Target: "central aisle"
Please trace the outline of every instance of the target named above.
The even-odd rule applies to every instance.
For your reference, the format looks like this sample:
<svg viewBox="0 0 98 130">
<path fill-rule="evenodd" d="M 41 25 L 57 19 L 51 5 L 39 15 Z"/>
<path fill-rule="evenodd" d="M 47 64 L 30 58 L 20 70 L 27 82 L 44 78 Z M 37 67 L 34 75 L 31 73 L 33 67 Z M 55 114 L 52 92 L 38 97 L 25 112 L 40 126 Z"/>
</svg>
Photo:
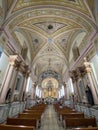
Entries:
<svg viewBox="0 0 98 130">
<path fill-rule="evenodd" d="M 44 114 L 42 118 L 41 125 L 41 126 L 40 130 L 64 130 L 64 129 L 59 121 L 56 113 L 53 107 L 53 105 L 48 105 Z"/>
</svg>

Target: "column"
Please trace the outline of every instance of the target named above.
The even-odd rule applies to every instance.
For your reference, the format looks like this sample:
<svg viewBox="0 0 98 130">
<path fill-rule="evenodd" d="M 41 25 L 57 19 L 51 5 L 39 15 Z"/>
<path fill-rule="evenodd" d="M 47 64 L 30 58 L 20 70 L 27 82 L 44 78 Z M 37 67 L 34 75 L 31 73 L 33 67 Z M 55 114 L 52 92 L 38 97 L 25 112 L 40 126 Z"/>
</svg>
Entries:
<svg viewBox="0 0 98 130">
<path fill-rule="evenodd" d="M 97 104 L 98 104 L 98 99 L 97 94 L 95 90 L 94 84 L 91 76 L 91 70 L 90 63 L 86 60 L 88 59 L 84 58 L 84 64 L 87 75 L 89 82 L 89 86 L 92 92 L 93 97 L 94 99 L 94 103 Z"/>
<path fill-rule="evenodd" d="M 67 101 L 69 98 L 69 87 L 67 83 L 66 84 L 66 93 L 65 93 Z"/>
<path fill-rule="evenodd" d="M 35 95 L 36 91 L 36 84 L 37 86 L 36 81 L 33 85 L 33 89 L 32 96 L 34 100 L 36 97 L 36 93 Z"/>
<path fill-rule="evenodd" d="M 88 103 L 87 97 L 85 92 L 86 88 L 85 79 L 84 78 L 86 71 L 85 73 L 85 68 L 86 67 L 82 66 L 80 68 L 79 66 L 80 77 L 83 83 L 83 88 L 84 94 L 83 101 L 84 99 L 83 103 Z"/>
<path fill-rule="evenodd" d="M 32 89 L 31 87 L 32 94 L 31 95 L 31 99 L 34 99 L 34 93 L 33 95 L 34 91 L 34 84 L 32 84 Z"/>
<path fill-rule="evenodd" d="M 66 99 L 66 92 L 65 94 L 66 90 L 66 85 L 67 84 L 63 83 L 64 89 L 64 99 Z"/>
<path fill-rule="evenodd" d="M 27 82 L 25 81 L 27 80 L 26 75 L 23 74 L 23 78 L 22 85 L 20 89 L 19 96 L 19 101 L 25 100 L 24 99 L 23 95 L 25 95 L 25 93 L 24 89 L 26 85 Z"/>
<path fill-rule="evenodd" d="M 14 94 L 17 81 L 17 77 L 20 69 L 21 64 L 21 60 L 20 62 L 16 61 L 15 64 L 15 72 L 16 70 L 14 77 L 13 83 L 12 86 L 12 92 L 10 102 L 13 102 L 14 100 Z"/>
<path fill-rule="evenodd" d="M 74 71 L 70 72 L 70 76 L 72 79 L 72 80 L 74 87 L 74 94 L 76 95 L 73 95 L 77 98 L 75 99 L 80 102 L 81 101 L 81 97 L 79 92 L 79 88 L 77 83 L 78 81 L 78 76 L 79 76 L 76 70 L 72 70 Z"/>
<path fill-rule="evenodd" d="M 5 102 L 5 98 L 8 90 L 9 88 L 9 86 L 13 76 L 13 73 L 15 68 L 14 64 L 15 66 L 15 62 L 18 56 L 16 55 L 11 55 L 10 58 L 10 64 L 7 75 L 6 76 L 5 81 L 3 85 L 3 89 L 1 94 L 0 103 L 4 103 Z"/>
<path fill-rule="evenodd" d="M 27 80 L 29 76 L 30 70 L 29 72 L 28 66 L 25 66 L 25 70 L 24 68 L 25 72 L 24 70 L 23 75 L 24 76 L 21 89 L 19 95 L 19 101 L 21 101 L 25 99 L 25 94 L 26 90 Z"/>
</svg>

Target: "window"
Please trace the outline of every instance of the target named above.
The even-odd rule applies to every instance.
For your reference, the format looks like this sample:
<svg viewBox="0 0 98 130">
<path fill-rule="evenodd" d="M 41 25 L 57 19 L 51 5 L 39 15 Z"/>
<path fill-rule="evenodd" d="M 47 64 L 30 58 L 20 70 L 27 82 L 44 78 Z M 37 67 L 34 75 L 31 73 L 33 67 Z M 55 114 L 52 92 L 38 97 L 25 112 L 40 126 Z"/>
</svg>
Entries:
<svg viewBox="0 0 98 130">
<path fill-rule="evenodd" d="M 1 57 L 3 50 L 0 46 L 0 57 Z"/>
<path fill-rule="evenodd" d="M 17 76 L 17 80 L 15 90 L 18 90 L 19 91 L 22 81 L 22 76 L 20 74 Z"/>
<path fill-rule="evenodd" d="M 31 89 L 32 85 L 32 81 L 30 77 L 28 77 L 27 85 L 26 88 L 26 92 L 29 92 Z"/>
<path fill-rule="evenodd" d="M 70 93 L 74 93 L 74 87 L 72 81 L 71 77 L 70 79 L 69 77 L 68 83 L 70 91 Z"/>
</svg>

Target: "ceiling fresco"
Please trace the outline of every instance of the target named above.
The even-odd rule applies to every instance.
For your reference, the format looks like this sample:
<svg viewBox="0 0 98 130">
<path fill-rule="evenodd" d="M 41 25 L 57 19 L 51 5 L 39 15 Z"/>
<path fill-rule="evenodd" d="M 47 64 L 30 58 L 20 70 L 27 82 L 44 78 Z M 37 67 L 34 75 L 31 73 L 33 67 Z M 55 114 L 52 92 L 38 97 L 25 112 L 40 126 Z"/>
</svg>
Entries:
<svg viewBox="0 0 98 130">
<path fill-rule="evenodd" d="M 75 45 L 75 38 L 79 35 L 80 38 L 81 36 L 81 40 L 76 39 L 80 47 L 83 43 L 84 38 L 85 38 L 85 42 L 96 28 L 95 20 L 93 14 L 85 0 L 14 0 L 16 1 L 11 0 L 7 0 L 7 1 L 8 2 L 0 1 L 0 13 L 5 16 L 2 27 L 3 25 L 9 32 L 12 36 L 13 38 L 20 47 L 22 47 L 22 44 L 24 40 L 27 45 L 29 52 L 29 57 L 28 55 L 31 65 L 31 69 L 34 74 L 39 78 L 41 74 L 49 70 L 49 69 L 54 72 L 54 71 L 63 78 L 64 74 L 70 63 L 73 59 L 72 47 Z M 84 35 L 80 32 L 85 32 L 85 37 L 81 35 Z M 2 10 L 2 2 L 3 2 L 3 6 L 5 4 L 4 8 Z M 14 31 L 18 29 L 17 33 Z"/>
</svg>

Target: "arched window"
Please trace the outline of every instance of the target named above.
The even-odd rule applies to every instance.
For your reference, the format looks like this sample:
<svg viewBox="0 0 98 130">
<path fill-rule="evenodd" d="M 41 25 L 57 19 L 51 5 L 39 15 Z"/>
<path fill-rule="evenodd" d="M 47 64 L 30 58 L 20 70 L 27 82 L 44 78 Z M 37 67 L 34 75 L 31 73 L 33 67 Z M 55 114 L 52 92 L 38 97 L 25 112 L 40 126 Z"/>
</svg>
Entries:
<svg viewBox="0 0 98 130">
<path fill-rule="evenodd" d="M 65 94 L 64 90 L 64 86 L 62 85 L 61 91 L 61 95 L 64 96 Z"/>
<path fill-rule="evenodd" d="M 74 93 L 74 87 L 72 81 L 71 77 L 70 79 L 69 77 L 68 83 L 70 91 L 70 93 Z"/>
<path fill-rule="evenodd" d="M 16 85 L 15 90 L 18 91 L 19 91 L 22 84 L 22 79 L 23 77 L 21 73 L 19 73 L 17 77 Z"/>
<path fill-rule="evenodd" d="M 37 84 L 36 89 L 36 95 L 39 96 L 39 89 Z"/>
</svg>

